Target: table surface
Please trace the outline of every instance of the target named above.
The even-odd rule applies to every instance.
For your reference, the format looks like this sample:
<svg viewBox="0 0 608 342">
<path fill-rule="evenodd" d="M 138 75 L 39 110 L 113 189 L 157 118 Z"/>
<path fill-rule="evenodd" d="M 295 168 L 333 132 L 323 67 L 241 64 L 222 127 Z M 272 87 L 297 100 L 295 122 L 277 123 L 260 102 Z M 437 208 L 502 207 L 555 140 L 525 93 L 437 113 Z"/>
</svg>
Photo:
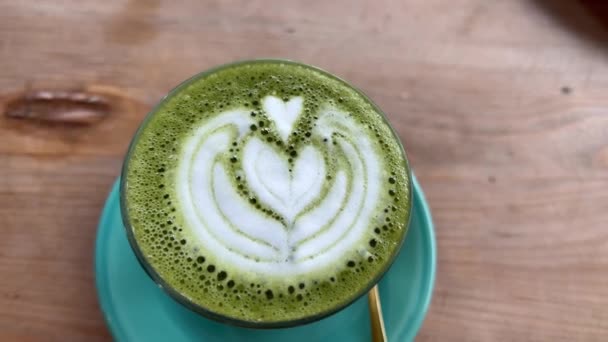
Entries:
<svg viewBox="0 0 608 342">
<path fill-rule="evenodd" d="M 438 242 L 438 269 L 434 300 L 417 341 L 608 341 L 608 15 L 603 1 L 516 0 L 506 1 L 464 0 L 310 1 L 287 4 L 282 1 L 182 1 L 180 5 L 161 0 L 97 1 L 1 1 L 0 14 L 0 341 L 110 341 L 96 298 L 92 265 L 96 225 L 107 191 L 117 175 L 130 138 L 146 111 L 177 83 L 195 73 L 228 61 L 259 57 L 284 57 L 323 67 L 363 89 L 386 112 L 401 137 L 433 210 Z"/>
</svg>

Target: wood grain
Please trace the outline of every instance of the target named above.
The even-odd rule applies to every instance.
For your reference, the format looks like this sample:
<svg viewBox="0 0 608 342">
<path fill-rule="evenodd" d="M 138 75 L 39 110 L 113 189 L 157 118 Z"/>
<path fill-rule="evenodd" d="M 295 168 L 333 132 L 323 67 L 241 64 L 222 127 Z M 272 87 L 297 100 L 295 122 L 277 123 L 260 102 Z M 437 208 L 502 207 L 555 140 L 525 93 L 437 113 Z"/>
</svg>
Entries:
<svg viewBox="0 0 608 342">
<path fill-rule="evenodd" d="M 316 1 L 287 3 L 279 1 L 183 1 L 178 4 L 162 0 L 96 1 L 59 0 L 51 2 L 27 1 L 0 1 L 0 210 L 0 341 L 105 341 L 110 339 L 97 305 L 93 282 L 92 259 L 97 218 L 109 187 L 118 173 L 129 139 L 149 107 L 182 80 L 201 70 L 232 60 L 259 57 L 284 57 L 317 65 L 338 74 L 366 91 L 386 112 L 402 138 L 434 212 L 438 242 L 438 274 L 434 301 L 417 341 L 608 341 L 608 36 L 608 15 L 602 1 L 518 0 L 507 1 L 455 0 Z M 60 115 L 58 120 L 16 118 L 6 114 L 6 103 L 32 91 L 71 92 L 107 96 L 109 106 L 95 120 L 75 123 Z M 42 115 L 55 117 L 63 111 L 43 106 Z M 70 103 L 73 112 L 82 115 L 81 106 Z"/>
</svg>

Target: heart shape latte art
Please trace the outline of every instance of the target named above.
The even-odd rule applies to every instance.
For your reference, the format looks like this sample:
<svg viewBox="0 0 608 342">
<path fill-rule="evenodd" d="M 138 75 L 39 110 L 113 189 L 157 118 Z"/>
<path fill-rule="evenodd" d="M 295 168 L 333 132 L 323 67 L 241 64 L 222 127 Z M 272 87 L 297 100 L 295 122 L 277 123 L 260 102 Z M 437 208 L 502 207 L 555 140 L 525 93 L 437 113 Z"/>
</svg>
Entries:
<svg viewBox="0 0 608 342">
<path fill-rule="evenodd" d="M 282 274 L 299 274 L 328 265 L 359 244 L 372 219 L 381 187 L 380 165 L 375 151 L 359 123 L 347 114 L 330 105 L 320 108 L 312 123 L 301 120 L 304 103 L 303 97 L 294 97 L 286 101 L 273 96 L 267 96 L 261 101 L 262 107 L 255 117 L 247 110 L 231 110 L 219 114 L 197 129 L 184 145 L 176 179 L 176 188 L 185 219 L 205 245 L 223 260 L 256 273 L 275 275 Z M 298 131 L 298 127 L 309 127 L 308 132 Z"/>
<path fill-rule="evenodd" d="M 325 168 L 323 156 L 314 147 L 305 146 L 291 167 L 285 158 L 267 144 L 254 137 L 245 144 L 243 166 L 247 181 L 255 194 L 285 219 L 288 224 L 293 223 L 295 216 L 299 213 L 319 195 L 325 178 Z"/>
</svg>

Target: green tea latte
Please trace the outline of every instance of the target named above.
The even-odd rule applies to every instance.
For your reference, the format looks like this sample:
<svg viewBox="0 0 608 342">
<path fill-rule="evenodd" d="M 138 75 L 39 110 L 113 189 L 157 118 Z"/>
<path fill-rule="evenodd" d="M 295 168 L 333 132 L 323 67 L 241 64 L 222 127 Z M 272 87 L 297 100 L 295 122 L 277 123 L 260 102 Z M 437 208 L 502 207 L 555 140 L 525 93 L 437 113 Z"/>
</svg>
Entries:
<svg viewBox="0 0 608 342">
<path fill-rule="evenodd" d="M 286 61 L 253 61 L 228 65 L 197 76 L 178 87 L 148 116 L 132 143 L 123 172 L 122 197 L 123 214 L 132 246 L 149 273 L 176 298 L 190 307 L 211 317 L 246 326 L 280 326 L 317 319 L 344 307 L 370 288 L 389 266 L 399 249 L 406 233 L 411 204 L 411 187 L 407 162 L 399 140 L 376 107 L 363 95 L 344 82 L 318 69 Z"/>
</svg>

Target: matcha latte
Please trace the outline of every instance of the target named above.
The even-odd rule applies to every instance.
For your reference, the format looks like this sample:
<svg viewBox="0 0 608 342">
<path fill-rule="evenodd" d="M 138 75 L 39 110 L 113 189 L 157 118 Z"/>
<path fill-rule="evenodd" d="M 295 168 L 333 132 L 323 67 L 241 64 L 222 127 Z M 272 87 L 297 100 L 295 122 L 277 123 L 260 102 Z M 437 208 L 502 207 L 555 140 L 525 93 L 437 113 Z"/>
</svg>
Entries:
<svg viewBox="0 0 608 342">
<path fill-rule="evenodd" d="M 346 83 L 323 71 L 297 63 L 282 61 L 251 61 L 227 65 L 196 76 L 172 91 L 144 121 L 131 145 L 122 174 L 121 203 L 129 240 L 140 261 L 151 276 L 175 298 L 192 309 L 209 317 L 242 326 L 275 327 L 295 325 L 315 320 L 339 310 L 370 289 L 391 264 L 405 237 L 411 209 L 411 182 L 409 168 L 399 140 L 377 107 L 366 97 Z"/>
</svg>

